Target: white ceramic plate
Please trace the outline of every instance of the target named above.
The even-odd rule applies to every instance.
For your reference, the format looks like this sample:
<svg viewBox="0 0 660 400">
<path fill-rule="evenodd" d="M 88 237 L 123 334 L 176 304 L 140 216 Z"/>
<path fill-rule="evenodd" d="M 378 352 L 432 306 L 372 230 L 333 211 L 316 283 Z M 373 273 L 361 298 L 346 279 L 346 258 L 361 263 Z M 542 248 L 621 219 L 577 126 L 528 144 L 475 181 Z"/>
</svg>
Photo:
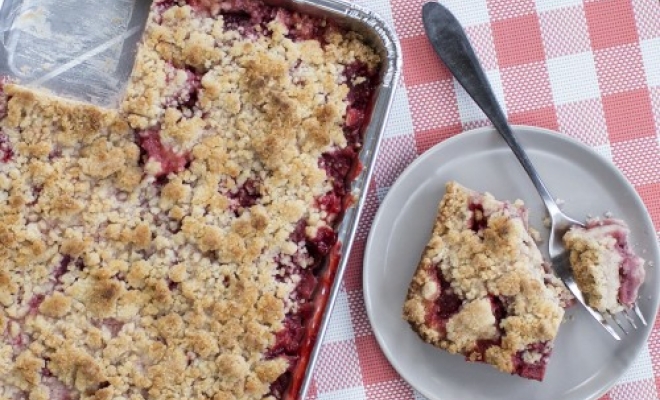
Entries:
<svg viewBox="0 0 660 400">
<path fill-rule="evenodd" d="M 583 310 L 575 306 L 567 312 L 567 320 L 562 326 L 543 382 L 532 381 L 501 373 L 487 365 L 465 362 L 461 356 L 448 354 L 421 341 L 401 317 L 402 307 L 408 286 L 431 231 L 438 202 L 444 193 L 444 184 L 452 179 L 472 189 L 491 192 L 496 198 L 511 200 L 521 198 L 531 210 L 530 224 L 545 235 L 542 248 L 547 257 L 547 232 L 542 223 L 544 208 L 532 184 L 505 143 L 492 128 L 484 128 L 460 134 L 434 147 L 409 166 L 388 193 L 375 218 L 365 251 L 363 284 L 367 312 L 378 341 L 387 358 L 404 379 L 430 400 L 472 399 L 579 400 L 596 398 L 608 390 L 635 360 L 649 336 L 659 303 L 660 277 L 656 267 L 647 267 L 647 279 L 640 291 L 639 306 L 651 324 L 616 342 Z M 564 212 L 579 219 L 610 212 L 628 222 L 632 231 L 631 243 L 638 254 L 660 267 L 657 239 L 651 219 L 637 193 L 613 165 L 587 147 L 563 135 L 543 129 L 517 126 L 514 130 L 552 194 L 565 201 Z"/>
</svg>

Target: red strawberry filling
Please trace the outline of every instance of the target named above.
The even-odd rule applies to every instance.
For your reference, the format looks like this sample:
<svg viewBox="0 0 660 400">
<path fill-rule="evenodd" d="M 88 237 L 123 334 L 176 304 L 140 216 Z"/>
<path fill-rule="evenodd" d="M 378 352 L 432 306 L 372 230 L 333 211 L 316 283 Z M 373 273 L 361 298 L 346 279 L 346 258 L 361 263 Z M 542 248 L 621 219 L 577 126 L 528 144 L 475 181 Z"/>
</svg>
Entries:
<svg viewBox="0 0 660 400">
<path fill-rule="evenodd" d="M 249 178 L 240 186 L 236 189 L 229 192 L 228 197 L 236 201 L 241 208 L 248 208 L 256 205 L 261 197 L 260 189 L 260 184 L 257 180 Z"/>
<path fill-rule="evenodd" d="M 370 71 L 368 65 L 360 61 L 356 61 L 351 64 L 346 66 L 344 72 L 349 89 L 349 93 L 347 99 L 350 105 L 355 108 L 362 109 L 366 109 L 370 104 L 371 98 L 375 85 L 374 83 L 377 78 L 376 71 Z"/>
<path fill-rule="evenodd" d="M 160 132 L 156 129 L 144 131 L 139 133 L 138 141 L 141 148 L 145 154 L 144 159 L 145 163 L 156 162 L 160 164 L 160 168 L 154 175 L 158 177 L 166 176 L 171 173 L 177 173 L 183 171 L 188 163 L 188 159 L 186 154 L 182 155 L 177 153 L 162 143 L 160 136 Z"/>
<path fill-rule="evenodd" d="M 472 213 L 472 216 L 469 222 L 470 229 L 477 233 L 483 231 L 487 226 L 487 219 L 484 213 L 483 205 L 473 202 L 469 204 L 469 209 Z"/>
<path fill-rule="evenodd" d="M 367 120 L 370 113 L 371 99 L 378 80 L 377 71 L 371 71 L 365 63 L 358 61 L 346 66 L 344 73 L 349 89 L 347 100 L 349 104 L 347 111 L 346 123 L 344 127 L 344 133 L 350 145 L 359 147 L 361 143 L 362 128 Z"/>
<path fill-rule="evenodd" d="M 226 30 L 237 30 L 241 29 L 245 30 L 253 26 L 252 20 L 250 14 L 243 12 L 236 12 L 230 13 L 223 14 L 224 26 Z"/>
<path fill-rule="evenodd" d="M 14 155 L 13 147 L 12 146 L 7 135 L 0 130 L 0 162 L 7 163 L 11 161 Z"/>
<path fill-rule="evenodd" d="M 335 231 L 328 227 L 319 228 L 315 237 L 308 242 L 309 243 L 310 253 L 319 259 L 329 254 L 332 248 L 337 240 L 337 235 Z"/>
<path fill-rule="evenodd" d="M 364 111 L 356 108 L 351 108 L 347 110 L 346 123 L 346 127 L 351 129 L 356 127 L 360 127 L 365 119 L 365 115 Z"/>
<path fill-rule="evenodd" d="M 178 3 L 178 1 L 176 0 L 156 0 L 153 5 L 156 10 L 160 13 L 161 13 L 172 7 Z"/>
<path fill-rule="evenodd" d="M 274 358 L 284 354 L 291 356 L 297 356 L 297 353 L 304 334 L 304 329 L 300 320 L 294 316 L 289 316 L 284 325 L 284 329 L 277 333 L 275 344 L 269 353 L 267 358 Z"/>
<path fill-rule="evenodd" d="M 29 314 L 36 315 L 38 312 L 39 307 L 44 300 L 45 296 L 41 294 L 37 294 L 30 299 L 28 303 L 29 310 Z"/>
<path fill-rule="evenodd" d="M 56 283 L 61 283 L 60 279 L 63 275 L 67 273 L 69 264 L 71 263 L 72 259 L 69 255 L 65 255 L 60 262 L 60 263 L 53 271 L 51 275 L 53 279 Z"/>
<path fill-rule="evenodd" d="M 427 272 L 429 279 L 434 282 L 439 289 L 439 293 L 435 299 L 427 304 L 426 311 L 426 318 L 428 325 L 441 332 L 445 332 L 445 327 L 448 319 L 457 313 L 462 305 L 463 301 L 458 297 L 445 279 L 437 266 L 432 266 Z"/>
<path fill-rule="evenodd" d="M 357 160 L 357 154 L 351 147 L 346 148 L 329 153 L 324 153 L 319 161 L 319 166 L 325 170 L 327 175 L 332 178 L 333 186 L 333 190 L 336 195 L 341 196 L 345 195 L 347 190 L 347 184 L 346 180 Z"/>
<path fill-rule="evenodd" d="M 537 362 L 525 362 L 523 358 L 524 352 L 520 352 L 514 359 L 514 362 L 516 373 L 523 377 L 540 381 L 542 381 L 544 376 L 548 360 L 551 350 L 546 343 L 535 343 L 537 344 L 530 345 L 527 350 L 541 355 Z"/>
<path fill-rule="evenodd" d="M 320 209 L 325 211 L 331 214 L 337 214 L 343 210 L 342 203 L 342 198 L 338 196 L 331 192 L 326 195 L 319 198 L 317 202 Z"/>
<path fill-rule="evenodd" d="M 314 275 L 312 271 L 307 270 L 302 273 L 300 281 L 296 289 L 297 293 L 297 297 L 302 300 L 310 300 L 316 287 L 317 283 L 317 279 Z"/>
<path fill-rule="evenodd" d="M 644 275 L 639 272 L 643 267 L 641 261 L 636 257 L 626 257 L 622 263 L 619 277 L 620 281 L 619 296 L 619 301 L 623 304 L 630 306 L 635 302 L 638 296 L 639 288 L 643 282 Z"/>
</svg>

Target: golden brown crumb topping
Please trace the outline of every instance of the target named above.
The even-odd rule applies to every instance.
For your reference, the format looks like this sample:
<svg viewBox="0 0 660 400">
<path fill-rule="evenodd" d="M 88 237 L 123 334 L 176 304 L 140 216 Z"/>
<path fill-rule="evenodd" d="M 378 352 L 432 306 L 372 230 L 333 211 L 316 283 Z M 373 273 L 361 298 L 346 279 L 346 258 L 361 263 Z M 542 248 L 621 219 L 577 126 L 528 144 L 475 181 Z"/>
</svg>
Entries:
<svg viewBox="0 0 660 400">
<path fill-rule="evenodd" d="M 348 90 L 343 67 L 357 59 L 374 68 L 379 58 L 353 34 L 328 33 L 324 47 L 316 40 L 294 41 L 286 37 L 286 26 L 277 21 L 271 22 L 272 36 L 246 37 L 224 28 L 222 19 L 199 16 L 188 6 L 173 6 L 161 15 L 152 12 L 120 113 L 54 98 L 13 85 L 5 86 L 8 114 L 0 126 L 15 150 L 10 163 L 0 163 L 0 369 L 0 397 L 10 398 L 27 393 L 30 399 L 48 399 L 70 390 L 83 398 L 178 399 L 264 398 L 273 382 L 289 368 L 286 357 L 266 357 L 287 315 L 299 306 L 291 295 L 300 277 L 278 273 L 278 264 L 290 263 L 302 244 L 291 238 L 298 221 L 306 221 L 308 238 L 320 228 L 333 223 L 315 202 L 332 188 L 332 182 L 318 162 L 323 153 L 347 146 L 342 129 L 346 116 Z M 183 171 L 169 174 L 166 182 L 156 181 L 164 166 L 150 157 L 145 164 L 136 136 L 151 129 L 158 130 L 160 144 L 190 161 Z M 236 203 L 236 191 L 249 181 L 256 182 L 259 200 L 247 206 Z M 192 73 L 200 76 L 196 107 L 180 107 L 190 89 Z"/>
<path fill-rule="evenodd" d="M 439 205 L 438 214 L 432 235 L 413 278 L 404 307 L 404 317 L 423 339 L 434 345 L 454 353 L 464 354 L 473 360 L 481 359 L 506 372 L 516 373 L 515 358 L 535 345 L 544 345 L 555 338 L 564 313 L 557 295 L 565 290 L 546 284 L 550 276 L 544 269 L 544 261 L 527 227 L 526 211 L 522 202 L 510 204 L 497 201 L 488 193 L 482 195 L 464 188 L 453 181 L 446 185 L 446 193 Z M 489 343 L 485 350 L 479 348 L 479 343 Z"/>
<path fill-rule="evenodd" d="M 579 282 L 580 289 L 586 296 L 590 305 L 602 312 L 607 312 L 605 304 L 618 306 L 619 272 L 619 265 L 622 257 L 617 253 L 610 250 L 616 242 L 614 238 L 607 238 L 606 242 L 611 242 L 611 246 L 607 246 L 593 238 L 584 235 L 580 235 L 580 231 L 568 231 L 563 239 L 566 247 L 570 252 L 570 261 L 576 282 Z M 604 258 L 614 255 L 614 259 L 609 262 L 605 262 Z"/>
<path fill-rule="evenodd" d="M 584 296 L 587 304 L 598 311 L 616 313 L 622 311 L 636 301 L 639 288 L 645 279 L 644 260 L 633 253 L 628 243 L 628 238 L 630 231 L 624 221 L 610 218 L 602 219 L 595 218 L 587 221 L 586 227 L 576 226 L 572 227 L 563 237 L 564 243 L 570 255 L 570 262 L 575 280 Z"/>
</svg>

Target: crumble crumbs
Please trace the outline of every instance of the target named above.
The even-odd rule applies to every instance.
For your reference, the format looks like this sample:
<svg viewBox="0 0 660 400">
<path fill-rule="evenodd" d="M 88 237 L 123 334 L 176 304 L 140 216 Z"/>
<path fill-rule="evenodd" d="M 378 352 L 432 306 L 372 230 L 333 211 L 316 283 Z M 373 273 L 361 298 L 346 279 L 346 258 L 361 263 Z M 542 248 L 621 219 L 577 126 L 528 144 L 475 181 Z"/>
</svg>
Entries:
<svg viewBox="0 0 660 400">
<path fill-rule="evenodd" d="M 287 35 L 291 28 L 277 18 L 268 23 L 269 37 L 231 28 L 217 9 L 203 11 L 178 2 L 165 10 L 164 1 L 155 1 L 120 112 L 57 99 L 13 85 L 4 86 L 0 138 L 6 137 L 0 162 L 0 297 L 0 398 L 157 398 L 264 398 L 273 395 L 272 386 L 293 364 L 289 356 L 269 353 L 284 330 L 287 315 L 300 313 L 302 272 L 315 262 L 304 240 L 333 229 L 338 210 L 321 210 L 316 202 L 339 184 L 319 162 L 323 155 L 350 146 L 343 129 L 361 125 L 360 115 L 348 115 L 350 87 L 366 83 L 362 75 L 347 82 L 346 67 L 359 61 L 369 71 L 376 69 L 380 59 L 354 34 L 328 29 L 322 46 L 318 40 L 293 40 Z M 295 230 L 302 220 L 306 228 L 300 237 Z"/>
</svg>

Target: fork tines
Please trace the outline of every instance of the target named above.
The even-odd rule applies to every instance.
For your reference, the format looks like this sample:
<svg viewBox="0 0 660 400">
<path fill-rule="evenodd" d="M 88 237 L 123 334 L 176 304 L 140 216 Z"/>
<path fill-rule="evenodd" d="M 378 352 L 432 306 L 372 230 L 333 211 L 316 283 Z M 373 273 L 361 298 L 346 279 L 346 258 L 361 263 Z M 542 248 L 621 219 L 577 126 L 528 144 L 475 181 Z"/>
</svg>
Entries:
<svg viewBox="0 0 660 400">
<path fill-rule="evenodd" d="M 625 322 L 622 322 L 619 317 L 623 315 L 628 322 L 630 328 L 630 325 L 634 330 L 639 329 L 635 321 L 635 314 L 644 327 L 647 323 L 641 311 L 635 302 L 632 307 L 620 312 L 616 314 L 608 314 L 609 318 L 614 321 L 624 334 L 628 335 L 629 331 L 626 327 Z M 614 334 L 613 336 L 618 339 Z"/>
</svg>

